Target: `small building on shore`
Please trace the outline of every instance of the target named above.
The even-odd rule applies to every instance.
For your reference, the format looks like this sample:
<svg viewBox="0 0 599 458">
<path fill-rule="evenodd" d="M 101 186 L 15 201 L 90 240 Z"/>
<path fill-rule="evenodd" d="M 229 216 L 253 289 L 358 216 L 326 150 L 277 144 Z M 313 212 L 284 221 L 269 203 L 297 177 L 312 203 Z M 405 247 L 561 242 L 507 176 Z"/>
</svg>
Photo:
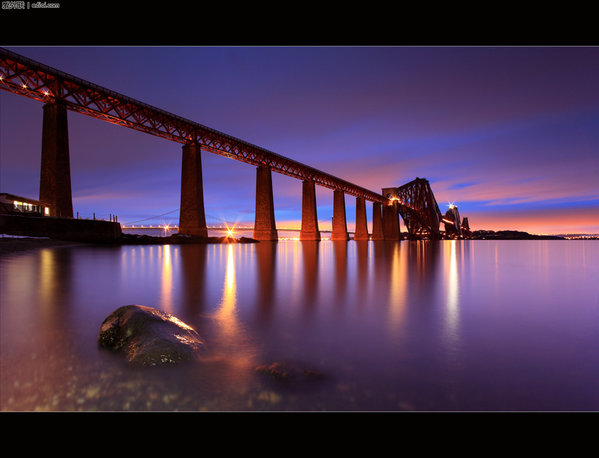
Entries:
<svg viewBox="0 0 599 458">
<path fill-rule="evenodd" d="M 0 193 L 0 214 L 18 214 L 30 216 L 50 216 L 50 207 L 42 202 L 32 199 L 7 193 Z"/>
</svg>

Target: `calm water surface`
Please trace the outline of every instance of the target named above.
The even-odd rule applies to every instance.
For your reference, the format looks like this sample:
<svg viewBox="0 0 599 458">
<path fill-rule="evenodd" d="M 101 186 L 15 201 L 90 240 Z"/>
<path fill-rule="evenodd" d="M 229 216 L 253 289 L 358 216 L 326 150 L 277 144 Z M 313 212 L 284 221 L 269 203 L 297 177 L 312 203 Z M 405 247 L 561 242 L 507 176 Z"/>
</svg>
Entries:
<svg viewBox="0 0 599 458">
<path fill-rule="evenodd" d="M 1 365 L 0 407 L 4 411 L 50 410 L 55 411 L 188 411 L 325 410 L 329 411 L 572 410 L 599 410 L 599 242 L 587 241 L 300 242 L 291 240 L 260 244 L 102 247 L 95 246 L 53 247 L 5 255 L 0 259 Z M 152 306 L 172 314 L 196 328 L 208 347 L 200 362 L 165 368 L 129 368 L 121 357 L 98 347 L 96 338 L 102 321 L 115 309 L 128 303 Z M 324 377 L 284 385 L 255 370 L 260 365 L 283 361 L 321 373 Z"/>
</svg>

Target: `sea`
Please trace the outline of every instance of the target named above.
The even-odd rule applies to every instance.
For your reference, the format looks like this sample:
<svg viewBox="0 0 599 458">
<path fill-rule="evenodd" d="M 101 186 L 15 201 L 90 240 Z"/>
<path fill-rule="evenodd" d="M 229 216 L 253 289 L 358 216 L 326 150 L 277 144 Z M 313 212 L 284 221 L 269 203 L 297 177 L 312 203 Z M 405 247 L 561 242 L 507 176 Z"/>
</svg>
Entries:
<svg viewBox="0 0 599 458">
<path fill-rule="evenodd" d="M 185 245 L 136 245 L 110 246 L 78 244 L 37 248 L 3 254 L 0 258 L 0 409 L 5 412 L 150 412 L 342 412 L 599 411 L 599 240 L 489 240 L 300 242 L 294 232 L 275 242 Z M 102 322 L 114 310 L 129 303 L 153 307 L 175 316 L 197 330 L 206 347 L 198 361 L 154 367 L 132 367 L 121 354 L 99 347 L 97 337 Z"/>
</svg>

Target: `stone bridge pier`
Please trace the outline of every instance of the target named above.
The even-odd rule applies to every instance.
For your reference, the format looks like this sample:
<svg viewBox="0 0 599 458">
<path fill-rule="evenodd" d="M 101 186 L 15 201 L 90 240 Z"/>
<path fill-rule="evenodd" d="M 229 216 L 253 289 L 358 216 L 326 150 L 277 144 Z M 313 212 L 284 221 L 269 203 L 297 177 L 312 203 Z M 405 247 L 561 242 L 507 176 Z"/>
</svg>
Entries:
<svg viewBox="0 0 599 458">
<path fill-rule="evenodd" d="M 256 182 L 255 224 L 254 225 L 253 238 L 262 241 L 278 241 L 278 235 L 275 220 L 271 168 L 264 166 L 257 167 Z"/>
<path fill-rule="evenodd" d="M 49 215 L 73 219 L 73 206 L 70 171 L 67 109 L 89 116 L 182 144 L 182 158 L 179 233 L 207 237 L 207 231 L 202 184 L 201 149 L 256 166 L 256 200 L 254 237 L 259 240 L 273 241 L 278 239 L 274 211 L 272 183 L 272 171 L 278 172 L 302 180 L 302 216 L 300 240 L 321 241 L 317 215 L 315 188 L 316 184 L 332 189 L 334 193 L 332 240 L 348 240 L 345 200 L 345 194 L 356 196 L 356 224 L 354 234 L 354 240 L 397 240 L 401 239 L 399 215 L 403 218 L 409 237 L 439 238 L 442 217 L 428 180 L 418 178 L 399 187 L 383 188 L 381 195 L 303 164 L 209 128 L 73 76 L 0 47 L 0 89 L 43 102 L 43 119 L 39 200 L 49 207 Z M 369 237 L 366 219 L 365 200 L 373 201 L 372 232 Z M 462 229 L 456 216 L 458 236 Z"/>
<path fill-rule="evenodd" d="M 192 142 L 184 145 L 182 148 L 182 162 L 181 185 L 180 206 L 179 233 L 182 234 L 207 237 L 208 233 L 206 224 L 204 207 L 203 190 L 201 156 L 201 149 L 200 144 L 196 142 Z"/>
<path fill-rule="evenodd" d="M 300 240 L 305 241 L 320 241 L 321 239 L 318 223 L 317 212 L 315 186 L 315 182 L 312 180 L 304 180 L 302 186 L 302 218 L 300 234 Z"/>
<path fill-rule="evenodd" d="M 367 241 L 369 238 L 367 223 L 366 206 L 364 197 L 356 197 L 356 217 L 354 235 L 354 241 Z"/>
<path fill-rule="evenodd" d="M 345 241 L 349 240 L 349 235 L 347 229 L 346 217 L 345 202 L 345 195 L 343 191 L 339 190 L 334 190 L 333 211 L 333 215 L 331 239 L 335 241 Z"/>
<path fill-rule="evenodd" d="M 382 204 L 379 202 L 373 202 L 373 214 L 372 218 L 373 224 L 373 230 L 371 238 L 372 240 L 377 241 L 385 240 L 383 229 L 382 210 Z"/>
<path fill-rule="evenodd" d="M 41 161 L 39 200 L 50 207 L 50 216 L 55 216 L 73 218 L 73 210 L 70 171 L 70 164 L 67 111 L 66 104 L 58 99 L 55 103 L 48 103 L 43 106 L 43 115 Z"/>
<path fill-rule="evenodd" d="M 399 213 L 397 203 L 394 201 L 392 201 L 388 204 L 382 206 L 383 212 L 383 228 L 384 240 L 400 240 Z"/>
<path fill-rule="evenodd" d="M 43 122 L 40 185 L 40 200 L 48 205 L 52 216 L 73 217 L 68 133 L 67 110 L 65 101 L 59 100 L 43 105 Z M 201 151 L 201 144 L 195 141 L 182 145 L 181 185 L 179 227 L 179 234 L 208 237 L 204 205 Z M 354 240 L 400 240 L 399 211 L 395 202 L 385 205 L 373 201 L 372 234 L 368 232 L 366 209 L 366 201 L 364 197 L 356 197 L 356 206 Z M 272 170 L 269 166 L 261 165 L 256 168 L 255 218 L 253 236 L 258 241 L 278 241 L 278 234 L 275 218 L 272 179 Z M 302 183 L 302 216 L 300 236 L 301 241 L 321 241 L 321 236 L 318 221 L 316 199 L 316 182 L 311 179 L 305 179 Z M 351 240 L 347 228 L 347 220 L 345 200 L 345 192 L 341 190 L 333 190 L 333 216 L 331 240 L 338 241 Z"/>
</svg>

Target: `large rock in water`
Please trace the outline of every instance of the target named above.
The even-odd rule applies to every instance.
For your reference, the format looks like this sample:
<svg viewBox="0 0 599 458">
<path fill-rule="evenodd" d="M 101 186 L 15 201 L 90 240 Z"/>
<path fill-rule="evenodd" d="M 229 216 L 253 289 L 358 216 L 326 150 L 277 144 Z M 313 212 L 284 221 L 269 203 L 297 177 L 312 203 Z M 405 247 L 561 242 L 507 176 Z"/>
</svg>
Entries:
<svg viewBox="0 0 599 458">
<path fill-rule="evenodd" d="M 98 342 L 101 346 L 124 353 L 127 360 L 131 363 L 146 366 L 152 366 L 194 360 L 204 345 L 198 334 L 193 328 L 171 315 L 153 308 L 139 305 L 127 305 L 117 309 L 108 316 L 101 325 L 98 337 Z"/>
</svg>

